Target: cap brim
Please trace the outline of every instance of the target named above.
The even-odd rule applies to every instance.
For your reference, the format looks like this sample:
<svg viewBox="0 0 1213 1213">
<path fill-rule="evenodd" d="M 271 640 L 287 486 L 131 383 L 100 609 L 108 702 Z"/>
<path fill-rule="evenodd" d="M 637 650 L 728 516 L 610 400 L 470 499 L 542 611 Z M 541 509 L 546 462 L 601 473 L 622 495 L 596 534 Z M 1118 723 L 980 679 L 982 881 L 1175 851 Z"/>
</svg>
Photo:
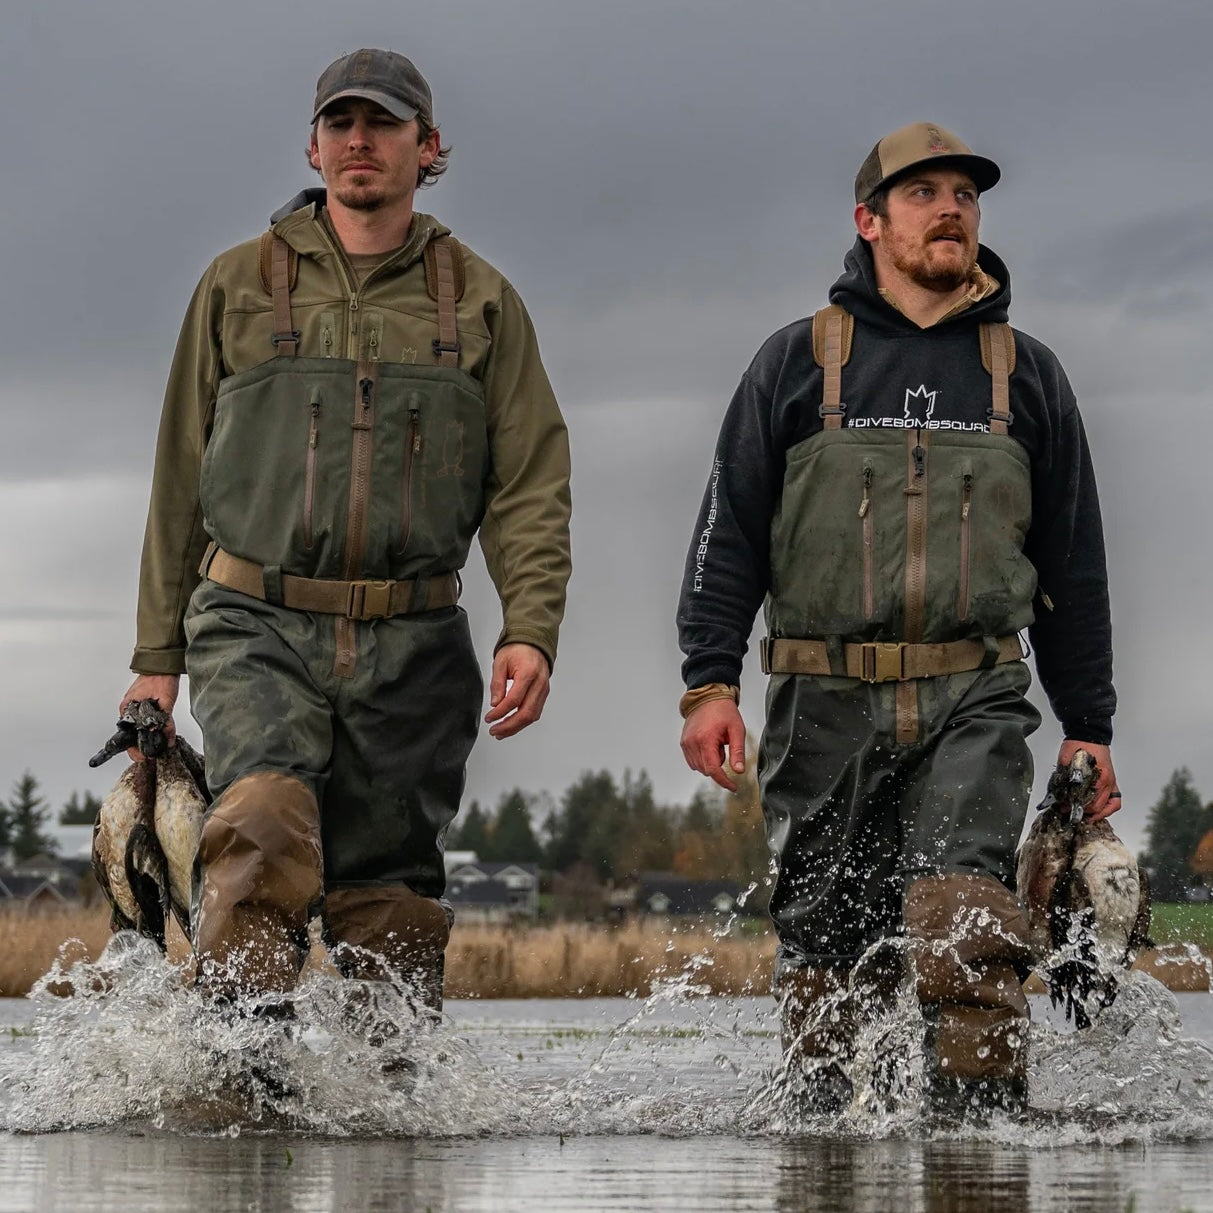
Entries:
<svg viewBox="0 0 1213 1213">
<path fill-rule="evenodd" d="M 903 167 L 881 180 L 871 193 L 876 193 L 917 170 L 945 166 L 951 166 L 959 168 L 970 176 L 980 193 L 984 193 L 998 183 L 1001 177 L 1001 171 L 998 165 L 990 159 L 970 153 L 930 155 Z"/>
<path fill-rule="evenodd" d="M 366 99 L 373 102 L 400 121 L 408 121 L 418 116 L 418 109 L 389 94 L 380 90 L 365 88 L 354 88 L 341 91 L 328 98 L 313 114 L 312 120 L 313 124 L 325 110 L 338 101 L 350 98 Z"/>
</svg>

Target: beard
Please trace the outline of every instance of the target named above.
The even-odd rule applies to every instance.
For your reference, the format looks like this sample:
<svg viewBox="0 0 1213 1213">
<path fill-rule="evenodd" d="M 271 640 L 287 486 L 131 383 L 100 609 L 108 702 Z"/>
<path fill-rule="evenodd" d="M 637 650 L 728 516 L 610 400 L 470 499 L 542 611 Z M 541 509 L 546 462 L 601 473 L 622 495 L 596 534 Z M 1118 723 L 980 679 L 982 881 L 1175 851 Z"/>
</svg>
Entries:
<svg viewBox="0 0 1213 1213">
<path fill-rule="evenodd" d="M 960 288 L 970 280 L 976 267 L 976 245 L 963 230 L 945 226 L 928 232 L 922 245 L 912 244 L 894 237 L 889 243 L 888 250 L 893 266 L 918 286 L 937 293 L 949 293 Z M 962 257 L 938 261 L 932 254 L 937 245 L 930 243 L 941 235 L 953 235 L 962 242 L 959 246 Z"/>
</svg>

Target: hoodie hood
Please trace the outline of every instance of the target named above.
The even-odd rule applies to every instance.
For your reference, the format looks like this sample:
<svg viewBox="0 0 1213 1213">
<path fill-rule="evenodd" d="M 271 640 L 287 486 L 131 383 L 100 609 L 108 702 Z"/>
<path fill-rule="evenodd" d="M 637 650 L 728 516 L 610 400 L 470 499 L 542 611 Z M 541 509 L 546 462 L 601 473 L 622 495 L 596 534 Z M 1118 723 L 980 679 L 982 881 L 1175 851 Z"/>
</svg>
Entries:
<svg viewBox="0 0 1213 1213">
<path fill-rule="evenodd" d="M 858 236 L 844 259 L 844 271 L 829 291 L 830 302 L 841 306 L 862 322 L 889 333 L 920 332 L 919 326 L 882 298 L 877 285 L 874 263 L 870 244 Z M 979 244 L 977 261 L 981 269 L 1000 284 L 995 293 L 932 327 L 934 329 L 963 328 L 982 323 L 1003 323 L 1007 322 L 1010 299 L 1009 271 L 1000 258 L 987 247 Z"/>
</svg>

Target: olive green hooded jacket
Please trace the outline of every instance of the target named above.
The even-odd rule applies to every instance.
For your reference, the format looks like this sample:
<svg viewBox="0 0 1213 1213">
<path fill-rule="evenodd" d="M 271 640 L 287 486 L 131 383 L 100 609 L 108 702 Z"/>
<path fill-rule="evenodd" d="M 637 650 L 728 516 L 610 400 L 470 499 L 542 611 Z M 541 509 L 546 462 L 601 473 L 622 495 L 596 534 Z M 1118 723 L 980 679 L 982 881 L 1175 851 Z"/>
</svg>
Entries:
<svg viewBox="0 0 1213 1213">
<path fill-rule="evenodd" d="M 499 271 L 463 246 L 465 287 L 457 306 L 459 366 L 483 388 L 490 457 L 479 536 L 489 572 L 503 604 L 503 625 L 497 645 L 525 641 L 554 659 L 570 569 L 568 434 L 542 364 L 533 328 L 520 298 Z M 272 300 L 259 270 L 260 240 L 248 241 L 218 256 L 194 292 L 179 338 L 164 400 L 140 575 L 137 643 L 131 665 L 137 673 L 184 672 L 183 618 L 208 541 L 199 498 L 199 474 L 214 424 L 217 394 L 223 381 L 274 358 Z M 314 199 L 279 218 L 272 228 L 298 255 L 297 280 L 291 293 L 292 321 L 300 333 L 300 357 L 357 359 L 371 338 L 380 360 L 429 365 L 437 332 L 437 308 L 427 289 L 422 255 L 428 242 L 449 232 L 431 216 L 416 213 L 405 246 L 359 282 Z"/>
</svg>

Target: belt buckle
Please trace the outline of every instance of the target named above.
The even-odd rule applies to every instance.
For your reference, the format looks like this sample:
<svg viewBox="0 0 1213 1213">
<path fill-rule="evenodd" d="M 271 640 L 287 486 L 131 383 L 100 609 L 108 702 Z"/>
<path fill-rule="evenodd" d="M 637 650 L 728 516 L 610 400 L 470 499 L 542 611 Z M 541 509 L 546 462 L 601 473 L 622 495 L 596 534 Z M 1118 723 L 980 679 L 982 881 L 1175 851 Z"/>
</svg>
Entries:
<svg viewBox="0 0 1213 1213">
<path fill-rule="evenodd" d="M 395 582 L 390 580 L 366 580 L 350 582 L 346 614 L 351 619 L 364 621 L 376 618 L 384 618 L 390 616 L 390 595 Z"/>
<path fill-rule="evenodd" d="M 862 661 L 862 680 L 872 683 L 891 681 L 899 681 L 903 679 L 903 652 L 906 646 L 903 642 L 869 642 L 861 645 Z"/>
</svg>

